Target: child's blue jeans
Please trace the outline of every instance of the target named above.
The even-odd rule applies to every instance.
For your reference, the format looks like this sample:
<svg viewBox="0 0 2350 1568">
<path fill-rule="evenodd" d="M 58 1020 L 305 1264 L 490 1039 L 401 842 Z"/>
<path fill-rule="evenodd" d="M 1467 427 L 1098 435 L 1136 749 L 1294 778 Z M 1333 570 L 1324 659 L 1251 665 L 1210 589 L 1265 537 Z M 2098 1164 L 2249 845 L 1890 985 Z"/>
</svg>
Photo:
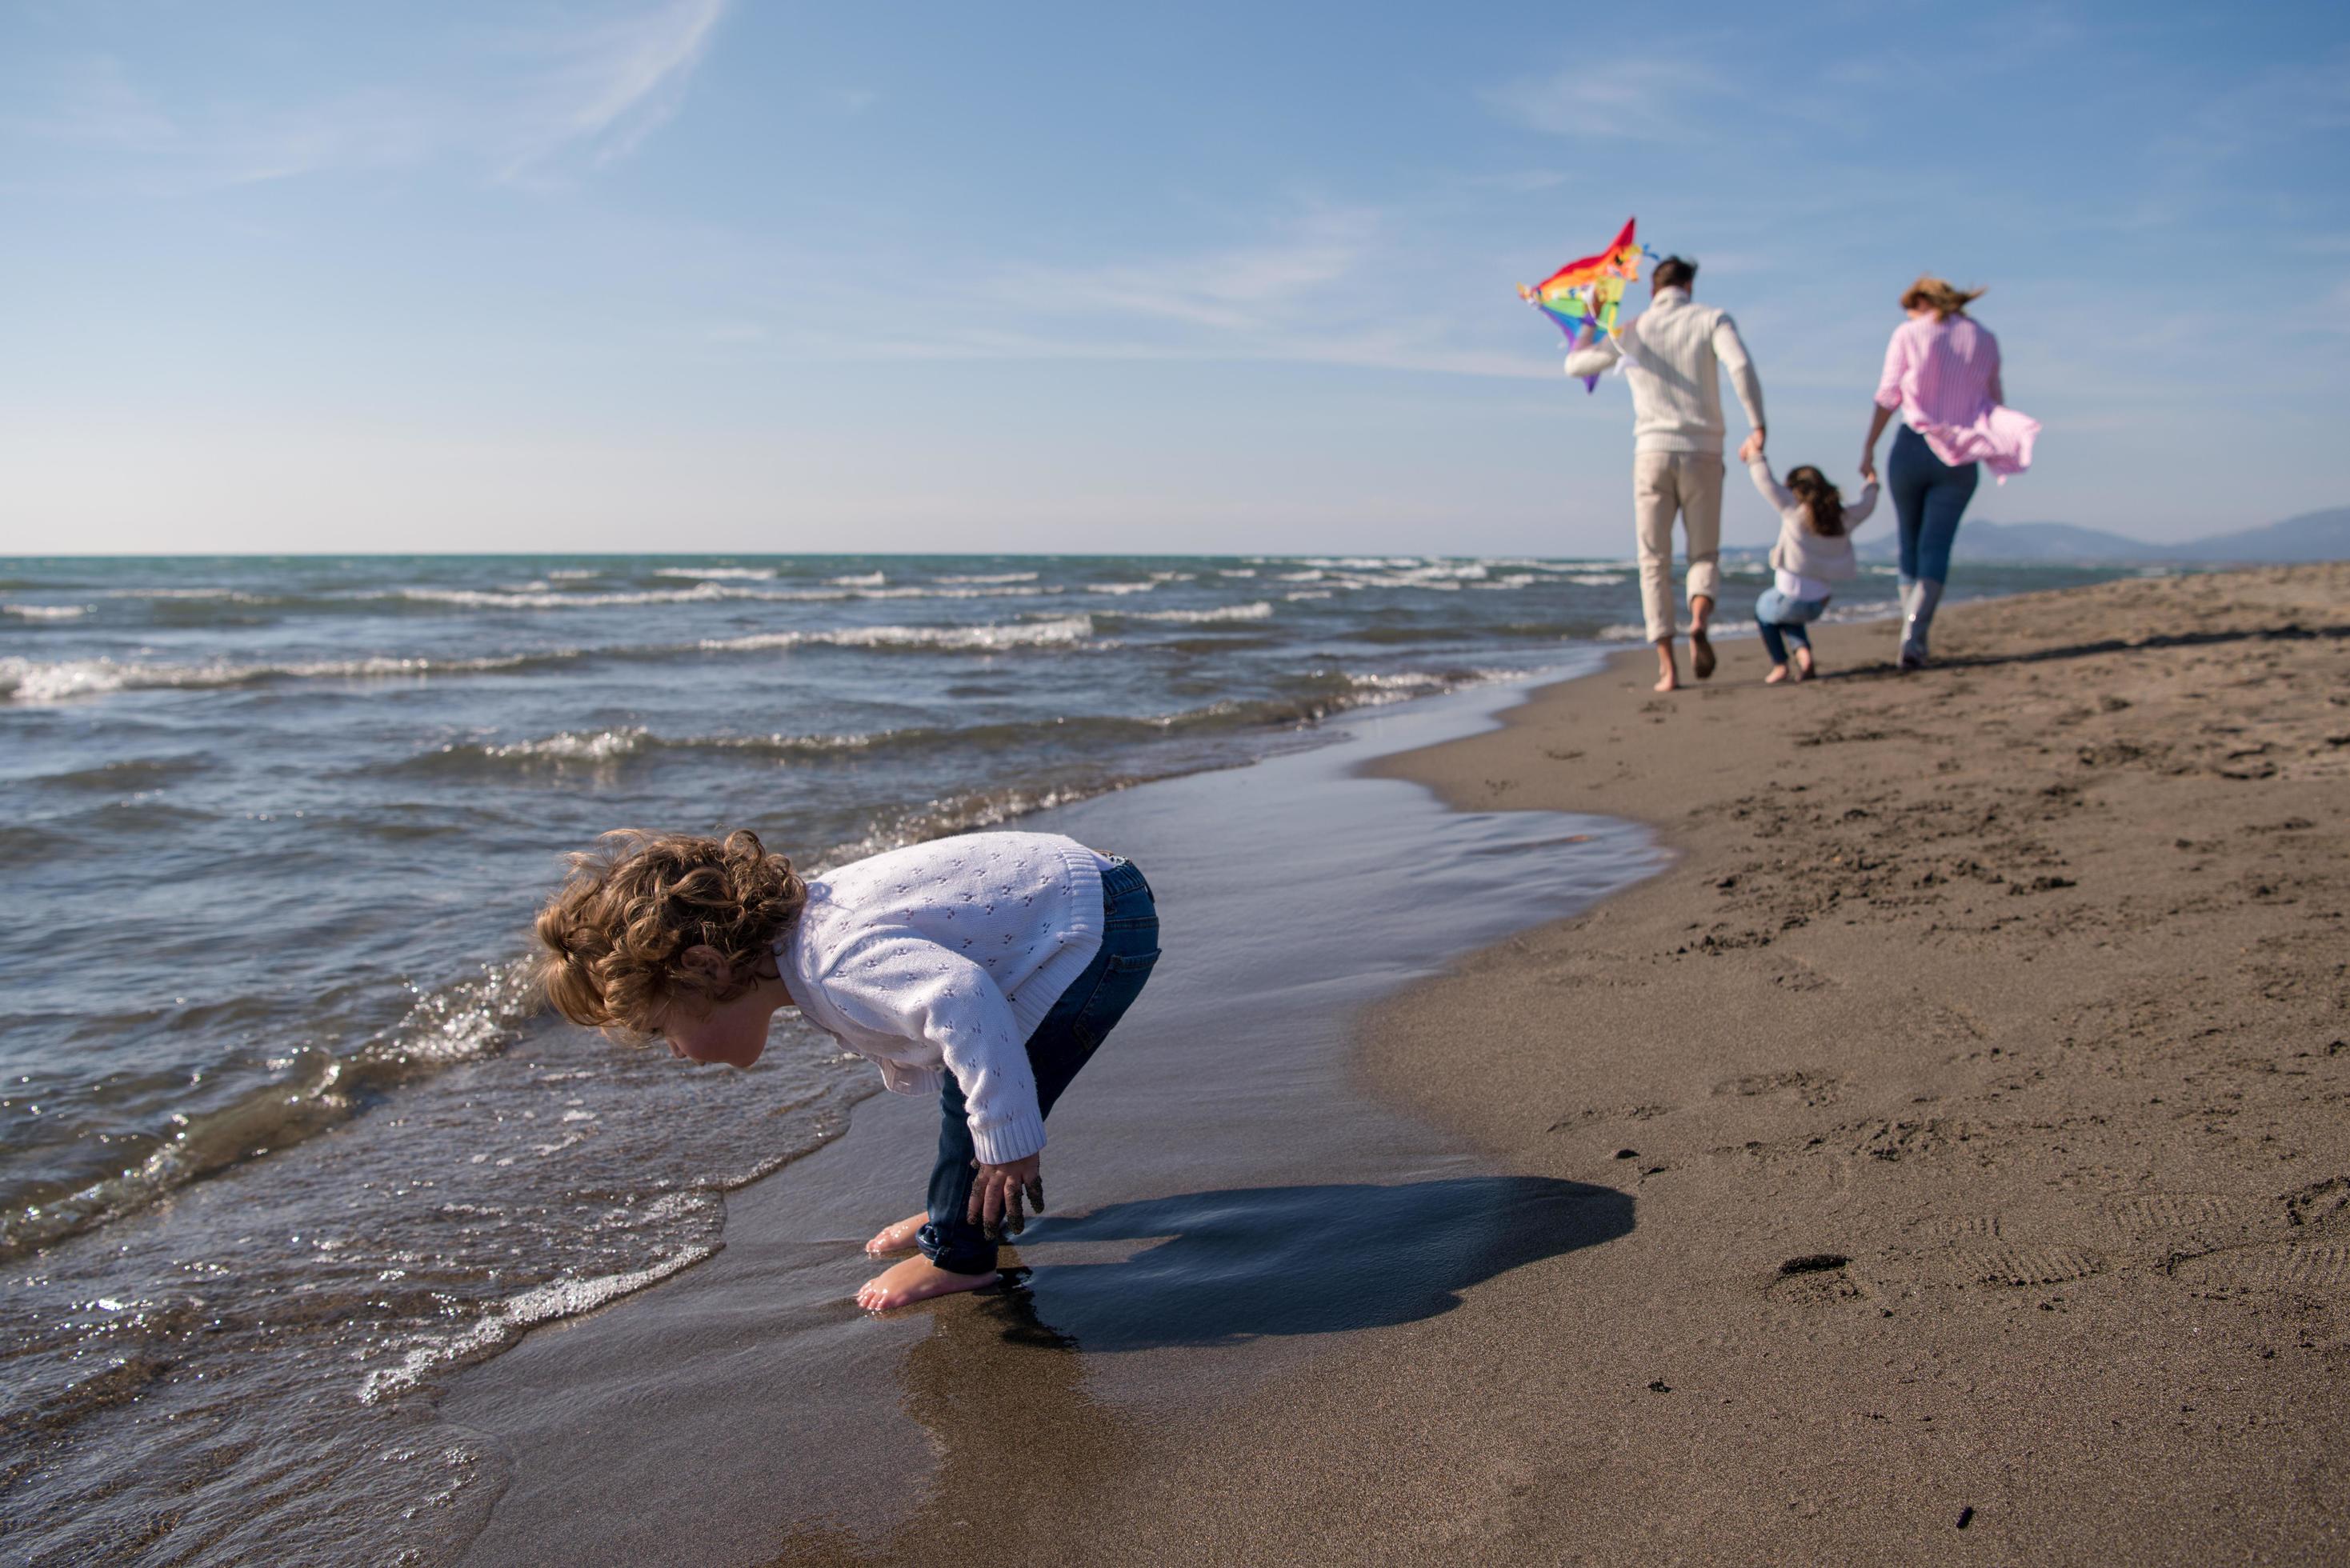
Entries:
<svg viewBox="0 0 2350 1568">
<path fill-rule="evenodd" d="M 1101 950 L 1052 1007 L 1025 1044 L 1042 1115 L 1048 1117 L 1056 1101 L 1140 993 L 1159 956 L 1159 924 L 1153 895 L 1139 868 L 1121 859 L 1102 871 L 1106 931 Z M 940 1267 L 958 1273 L 987 1273 L 996 1268 L 997 1246 L 980 1225 L 966 1220 L 966 1209 L 977 1174 L 964 1096 L 950 1072 L 941 1095 L 941 1120 L 937 1158 L 929 1187 L 928 1220 L 916 1238 L 922 1253 Z"/>
<path fill-rule="evenodd" d="M 1784 665 L 1787 661 L 1787 643 L 1809 649 L 1807 624 L 1818 618 L 1827 607 L 1829 598 L 1802 599 L 1790 597 L 1774 587 L 1764 590 L 1756 599 L 1755 617 L 1773 665 Z"/>
</svg>

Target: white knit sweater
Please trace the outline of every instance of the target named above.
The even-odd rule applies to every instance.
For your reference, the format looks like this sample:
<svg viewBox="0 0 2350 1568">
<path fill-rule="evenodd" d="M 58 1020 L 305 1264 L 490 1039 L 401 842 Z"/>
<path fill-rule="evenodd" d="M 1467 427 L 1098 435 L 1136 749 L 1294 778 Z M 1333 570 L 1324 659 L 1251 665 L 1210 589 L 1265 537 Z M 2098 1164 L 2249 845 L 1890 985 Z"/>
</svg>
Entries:
<svg viewBox="0 0 2350 1568">
<path fill-rule="evenodd" d="M 1732 318 L 1723 310 L 1693 303 L 1686 290 L 1669 287 L 1655 291 L 1651 307 L 1621 328 L 1619 335 L 1569 352 L 1564 365 L 1569 377 L 1602 374 L 1622 360 L 1635 407 L 1636 452 L 1687 452 L 1719 456 L 1726 431 L 1719 388 L 1720 371 L 1726 370 L 1751 427 L 1765 427 L 1761 383 Z"/>
<path fill-rule="evenodd" d="M 1845 535 L 1831 537 L 1820 535 L 1812 529 L 1808 507 L 1773 476 L 1767 459 L 1758 457 L 1750 462 L 1750 472 L 1758 490 L 1781 515 L 1781 531 L 1768 559 L 1776 571 L 1825 586 L 1856 579 L 1859 572 L 1850 534 L 1871 515 L 1879 492 L 1875 482 L 1866 483 L 1856 499 L 1842 506 Z"/>
<path fill-rule="evenodd" d="M 848 1048 L 879 1063 L 887 1089 L 910 1096 L 936 1092 L 949 1070 L 963 1092 L 976 1152 L 985 1164 L 1004 1164 L 1042 1149 L 1046 1140 L 1024 1043 L 1056 1001 L 1097 954 L 1103 939 L 1102 857 L 1073 840 L 1055 835 L 998 832 L 937 840 L 854 862 L 808 884 L 808 903 L 777 951 L 782 977 L 801 1013 Z"/>
</svg>

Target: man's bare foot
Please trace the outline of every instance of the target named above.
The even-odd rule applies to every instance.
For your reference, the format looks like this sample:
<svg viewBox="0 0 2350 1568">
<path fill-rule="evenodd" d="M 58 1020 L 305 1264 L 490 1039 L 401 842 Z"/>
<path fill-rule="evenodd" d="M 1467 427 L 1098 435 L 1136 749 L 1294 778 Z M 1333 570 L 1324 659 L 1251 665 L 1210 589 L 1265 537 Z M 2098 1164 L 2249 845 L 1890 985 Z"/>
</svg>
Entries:
<svg viewBox="0 0 2350 1568">
<path fill-rule="evenodd" d="M 1795 666 L 1799 679 L 1811 679 L 1816 674 L 1814 654 L 1808 647 L 1800 647 L 1794 650 Z"/>
<path fill-rule="evenodd" d="M 1659 677 L 1653 689 L 1659 692 L 1669 692 L 1678 690 L 1679 684 L 1677 667 L 1670 640 L 1667 639 L 1656 643 L 1659 659 Z"/>
<path fill-rule="evenodd" d="M 941 1295 L 983 1288 L 997 1282 L 999 1273 L 966 1274 L 946 1271 L 924 1257 L 918 1256 L 899 1262 L 862 1286 L 857 1295 L 858 1305 L 869 1312 L 883 1312 Z"/>
<path fill-rule="evenodd" d="M 926 1211 L 918 1213 L 885 1228 L 865 1244 L 864 1251 L 868 1255 L 879 1257 L 910 1251 L 915 1247 L 917 1233 L 928 1222 Z"/>
<path fill-rule="evenodd" d="M 1790 680 L 1790 672 L 1788 667 L 1783 663 L 1773 666 L 1764 679 L 1766 684 L 1780 684 Z"/>
<path fill-rule="evenodd" d="M 1690 636 L 1692 652 L 1692 671 L 1699 680 L 1709 680 L 1716 668 L 1716 657 L 1709 638 L 1706 625 L 1700 620 L 1692 625 Z"/>
</svg>

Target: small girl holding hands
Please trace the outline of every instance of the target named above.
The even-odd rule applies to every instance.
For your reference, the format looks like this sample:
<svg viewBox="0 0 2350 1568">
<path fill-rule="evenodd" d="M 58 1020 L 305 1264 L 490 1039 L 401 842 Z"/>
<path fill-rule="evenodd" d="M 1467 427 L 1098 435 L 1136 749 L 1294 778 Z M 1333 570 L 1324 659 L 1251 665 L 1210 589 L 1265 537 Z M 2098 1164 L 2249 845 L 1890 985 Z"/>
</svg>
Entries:
<svg viewBox="0 0 2350 1568">
<path fill-rule="evenodd" d="M 1825 610 L 1835 585 L 1856 579 L 1858 568 L 1848 533 L 1873 512 L 1878 486 L 1870 479 L 1856 502 L 1846 506 L 1838 491 L 1817 468 L 1806 464 L 1791 471 L 1784 487 L 1773 476 L 1768 462 L 1758 454 L 1750 462 L 1750 472 L 1759 491 L 1779 513 L 1782 529 L 1769 557 L 1774 571 L 1773 586 L 1758 596 L 1754 613 L 1773 665 L 1765 682 L 1774 684 L 1804 679 L 1817 672 L 1806 627 Z M 1786 648 L 1794 644 L 1796 664 L 1791 676 Z"/>
<path fill-rule="evenodd" d="M 537 916 L 540 984 L 551 1003 L 572 1023 L 636 1039 L 662 1038 L 679 1058 L 749 1068 L 763 1054 L 774 1015 L 787 1008 L 878 1064 L 888 1090 L 940 1096 L 942 1125 L 925 1210 L 883 1229 L 865 1248 L 873 1256 L 920 1251 L 867 1282 L 857 1299 L 873 1312 L 995 1282 L 998 1241 L 1024 1228 L 1023 1202 L 1042 1213 L 1045 1116 L 1143 989 L 1159 954 L 1156 903 L 1139 868 L 1055 834 L 980 833 L 909 846 L 806 879 L 746 829 L 718 838 L 639 832 L 606 834 L 598 850 L 572 855 L 570 877 Z"/>
</svg>

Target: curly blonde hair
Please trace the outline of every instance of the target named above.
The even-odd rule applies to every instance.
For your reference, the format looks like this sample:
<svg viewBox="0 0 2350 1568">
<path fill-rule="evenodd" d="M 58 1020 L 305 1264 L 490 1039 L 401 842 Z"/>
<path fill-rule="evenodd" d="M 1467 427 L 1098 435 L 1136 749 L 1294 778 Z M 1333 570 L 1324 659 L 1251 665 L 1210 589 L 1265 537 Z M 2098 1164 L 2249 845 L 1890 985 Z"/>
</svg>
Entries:
<svg viewBox="0 0 2350 1568">
<path fill-rule="evenodd" d="M 767 852 L 754 832 L 737 829 L 721 839 L 630 829 L 601 835 L 597 850 L 569 854 L 567 879 L 536 917 L 536 933 L 544 949 L 536 977 L 545 997 L 566 1019 L 639 1043 L 652 1036 L 671 1002 L 684 996 L 703 1008 L 729 1002 L 746 992 L 806 903 L 806 887 L 786 857 Z M 723 978 L 689 970 L 679 960 L 688 949 L 705 944 L 726 961 Z"/>
</svg>

